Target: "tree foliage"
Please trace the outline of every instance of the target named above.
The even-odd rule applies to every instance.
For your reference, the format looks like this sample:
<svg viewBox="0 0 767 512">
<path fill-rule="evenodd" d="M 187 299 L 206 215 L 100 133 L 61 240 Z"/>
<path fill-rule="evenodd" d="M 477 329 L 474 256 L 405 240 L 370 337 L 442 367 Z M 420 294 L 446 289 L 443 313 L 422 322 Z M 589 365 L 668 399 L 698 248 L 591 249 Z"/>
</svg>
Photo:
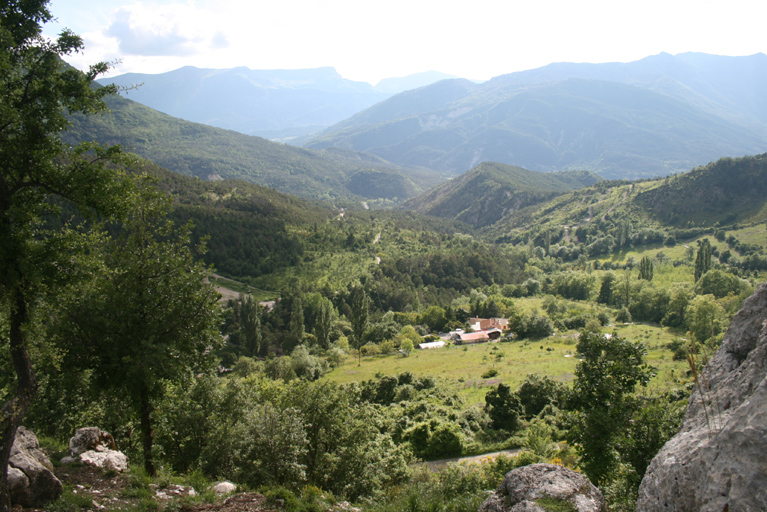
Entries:
<svg viewBox="0 0 767 512">
<path fill-rule="evenodd" d="M 646 386 L 654 372 L 653 368 L 644 363 L 645 349 L 640 343 L 633 343 L 620 338 L 616 335 L 608 336 L 598 333 L 582 332 L 577 346 L 578 354 L 582 359 L 575 371 L 576 377 L 569 400 L 569 406 L 576 411 L 574 424 L 568 433 L 569 440 L 577 444 L 581 453 L 583 470 L 593 482 L 603 482 L 615 467 L 619 459 L 616 449 L 619 437 L 636 406 L 632 394 L 638 386 Z"/>
<path fill-rule="evenodd" d="M 106 268 L 70 307 L 71 335 L 68 339 L 74 343 L 68 347 L 76 366 L 91 370 L 95 383 L 118 392 L 132 403 L 141 422 L 144 463 L 148 474 L 155 474 L 152 450 L 153 425 L 152 418 L 156 403 L 164 395 L 166 383 L 181 381 L 192 376 L 193 369 L 202 370 L 211 363 L 205 355 L 219 344 L 218 294 L 206 280 L 209 270 L 197 257 L 195 250 L 190 246 L 190 226 L 176 227 L 165 218 L 171 199 L 155 189 L 152 181 L 143 175 L 136 179 L 136 189 L 132 198 L 133 208 L 119 229 L 119 234 L 108 242 L 104 256 Z"/>
<path fill-rule="evenodd" d="M 16 390 L 3 405 L 0 429 L 0 511 L 10 510 L 6 470 L 9 453 L 17 429 L 37 390 L 37 381 L 27 348 L 27 331 L 38 298 L 45 293 L 55 293 L 56 288 L 74 276 L 76 267 L 71 265 L 73 258 L 83 247 L 64 232 L 55 233 L 45 229 L 42 223 L 44 216 L 56 217 L 59 211 L 52 203 L 65 200 L 84 210 L 90 209 L 104 215 L 116 214 L 120 208 L 121 184 L 118 174 L 107 163 L 118 160 L 121 155 L 119 148 L 103 148 L 94 144 L 71 146 L 61 142 L 60 134 L 70 126 L 66 115 L 75 112 L 89 114 L 105 110 L 102 99 L 116 90 L 112 87 L 92 88 L 93 79 L 109 67 L 103 63 L 97 64 L 84 73 L 67 66 L 60 59 L 82 49 L 82 39 L 66 30 L 54 40 L 47 40 L 41 34 L 41 26 L 52 18 L 45 0 L 0 3 L 0 153 L 0 272 L 3 276 L 0 297 L 9 319 L 9 338 L 11 358 L 16 376 Z"/>
</svg>

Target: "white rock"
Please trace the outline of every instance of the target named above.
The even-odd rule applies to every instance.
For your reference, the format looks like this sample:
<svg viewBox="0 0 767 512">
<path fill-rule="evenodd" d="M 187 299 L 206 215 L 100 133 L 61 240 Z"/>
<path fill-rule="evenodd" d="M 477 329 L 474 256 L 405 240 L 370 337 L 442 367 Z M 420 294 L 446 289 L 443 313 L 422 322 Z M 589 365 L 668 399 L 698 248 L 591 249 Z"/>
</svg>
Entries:
<svg viewBox="0 0 767 512">
<path fill-rule="evenodd" d="M 215 485 L 212 490 L 218 494 L 227 494 L 236 491 L 236 485 L 228 481 L 224 481 Z"/>
</svg>

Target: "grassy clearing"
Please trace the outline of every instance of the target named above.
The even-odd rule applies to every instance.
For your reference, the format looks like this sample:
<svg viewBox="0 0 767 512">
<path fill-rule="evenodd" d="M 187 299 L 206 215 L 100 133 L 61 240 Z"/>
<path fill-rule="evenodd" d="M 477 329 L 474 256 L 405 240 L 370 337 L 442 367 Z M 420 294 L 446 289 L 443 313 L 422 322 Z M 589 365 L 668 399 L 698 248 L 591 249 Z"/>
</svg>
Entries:
<svg viewBox="0 0 767 512">
<path fill-rule="evenodd" d="M 756 225 L 747 227 L 736 230 L 728 230 L 726 233 L 727 236 L 731 235 L 738 239 L 740 242 L 745 243 L 758 245 L 764 248 L 767 248 L 767 224 L 758 224 Z"/>
<path fill-rule="evenodd" d="M 502 382 L 516 389 L 528 374 L 542 374 L 568 384 L 573 380 L 578 359 L 575 355 L 578 333 L 571 331 L 540 340 L 529 340 L 461 346 L 449 346 L 441 349 L 417 350 L 406 357 L 394 355 L 363 357 L 360 367 L 352 356 L 343 364 L 328 374 L 324 378 L 338 383 L 358 382 L 409 371 L 416 375 L 432 375 L 443 385 L 455 390 L 468 404 L 483 403 L 485 395 L 490 388 Z M 651 383 L 651 389 L 666 389 L 682 386 L 686 377 L 686 362 L 672 360 L 672 353 L 664 346 L 678 337 L 678 333 L 658 326 L 638 324 L 628 324 L 604 328 L 605 333 L 616 331 L 620 336 L 630 340 L 643 342 L 648 350 L 648 363 L 658 368 L 658 374 Z M 482 377 L 489 369 L 496 369 L 497 375 L 487 378 Z"/>
</svg>

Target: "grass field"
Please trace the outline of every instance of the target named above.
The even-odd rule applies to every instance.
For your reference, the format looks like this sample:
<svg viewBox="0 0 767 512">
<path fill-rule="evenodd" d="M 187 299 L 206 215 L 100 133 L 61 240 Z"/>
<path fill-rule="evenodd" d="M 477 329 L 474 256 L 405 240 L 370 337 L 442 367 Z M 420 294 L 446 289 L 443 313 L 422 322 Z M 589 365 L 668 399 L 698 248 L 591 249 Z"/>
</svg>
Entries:
<svg viewBox="0 0 767 512">
<path fill-rule="evenodd" d="M 454 390 L 469 404 L 484 402 L 484 396 L 490 388 L 502 382 L 515 390 L 528 374 L 542 374 L 568 384 L 572 381 L 578 360 L 575 356 L 578 332 L 572 331 L 541 340 L 492 343 L 462 346 L 448 346 L 440 349 L 418 350 L 405 357 L 395 354 L 363 357 L 359 367 L 355 358 L 349 357 L 346 362 L 322 378 L 341 383 L 358 382 L 409 371 L 418 376 L 428 375 L 436 378 L 439 384 Z M 687 362 L 673 361 L 671 351 L 665 348 L 666 344 L 678 338 L 678 333 L 662 327 L 640 324 L 628 324 L 604 328 L 605 333 L 615 331 L 621 337 L 634 341 L 641 341 L 648 350 L 647 362 L 658 369 L 658 373 L 651 383 L 650 388 L 658 390 L 681 387 L 686 379 Z M 484 373 L 493 368 L 499 373 L 491 378 L 483 378 Z"/>
</svg>

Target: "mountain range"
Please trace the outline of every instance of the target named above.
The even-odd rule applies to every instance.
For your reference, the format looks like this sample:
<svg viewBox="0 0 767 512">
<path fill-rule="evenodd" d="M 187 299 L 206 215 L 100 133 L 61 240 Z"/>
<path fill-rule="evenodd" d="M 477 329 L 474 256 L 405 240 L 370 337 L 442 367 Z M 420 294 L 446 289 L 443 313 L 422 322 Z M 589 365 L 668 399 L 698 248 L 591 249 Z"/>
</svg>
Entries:
<svg viewBox="0 0 767 512">
<path fill-rule="evenodd" d="M 123 93 L 126 97 L 164 113 L 186 120 L 278 140 L 288 141 L 326 128 L 402 91 L 427 85 L 453 76 L 433 71 L 379 81 L 378 85 L 344 79 L 331 67 L 297 70 L 253 70 L 243 67 L 228 69 L 204 69 L 189 66 L 161 74 L 130 73 L 98 80 L 102 84 L 113 83 L 125 89 Z"/>
<path fill-rule="evenodd" d="M 436 169 L 443 173 L 457 175 L 487 160 L 539 171 L 587 169 L 608 178 L 634 178 L 660 176 L 683 171 L 721 157 L 761 153 L 767 148 L 767 57 L 763 53 L 745 57 L 723 57 L 692 52 L 673 56 L 665 53 L 629 63 L 585 64 L 562 63 L 500 76 L 480 84 L 461 79 L 443 81 L 393 96 L 325 130 L 304 146 L 314 148 L 336 147 L 374 154 L 400 165 Z"/>
</svg>

